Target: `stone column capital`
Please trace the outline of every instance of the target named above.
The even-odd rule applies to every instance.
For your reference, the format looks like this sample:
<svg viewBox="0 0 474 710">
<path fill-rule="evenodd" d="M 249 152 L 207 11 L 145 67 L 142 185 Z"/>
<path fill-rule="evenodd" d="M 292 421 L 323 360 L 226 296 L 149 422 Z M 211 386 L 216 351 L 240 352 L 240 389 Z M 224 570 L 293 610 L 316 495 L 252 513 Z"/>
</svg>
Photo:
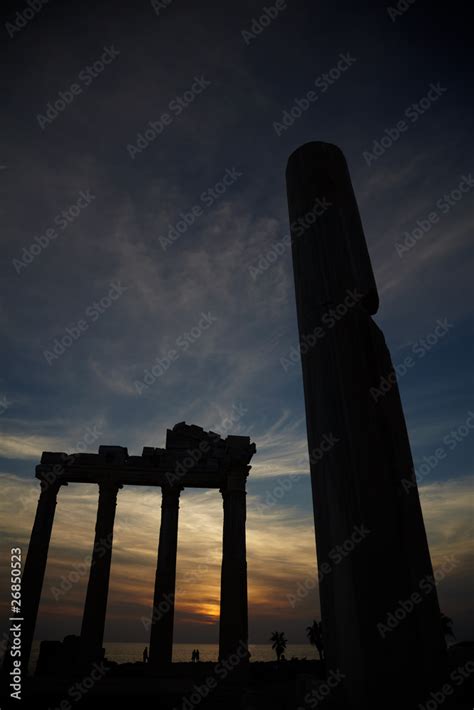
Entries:
<svg viewBox="0 0 474 710">
<path fill-rule="evenodd" d="M 116 505 L 117 501 L 117 497 L 118 491 L 124 486 L 121 484 L 107 479 L 99 482 L 98 484 L 99 488 L 99 501 L 104 502 L 110 504 Z"/>
<path fill-rule="evenodd" d="M 67 482 L 57 478 L 51 481 L 42 478 L 40 481 L 40 499 L 44 500 L 56 498 L 60 488 L 62 485 L 67 486 L 68 484 Z"/>
<path fill-rule="evenodd" d="M 109 479 L 105 479 L 98 482 L 99 488 L 100 493 L 103 493 L 113 495 L 117 495 L 119 489 L 123 488 L 123 484 Z"/>
<path fill-rule="evenodd" d="M 225 484 L 219 489 L 224 499 L 229 495 L 241 493 L 246 494 L 246 481 L 248 474 L 247 467 L 243 470 L 237 470 L 229 472 L 226 478 Z"/>
<path fill-rule="evenodd" d="M 162 485 L 162 507 L 179 507 L 180 492 L 184 489 L 182 486 L 174 486 Z"/>
</svg>

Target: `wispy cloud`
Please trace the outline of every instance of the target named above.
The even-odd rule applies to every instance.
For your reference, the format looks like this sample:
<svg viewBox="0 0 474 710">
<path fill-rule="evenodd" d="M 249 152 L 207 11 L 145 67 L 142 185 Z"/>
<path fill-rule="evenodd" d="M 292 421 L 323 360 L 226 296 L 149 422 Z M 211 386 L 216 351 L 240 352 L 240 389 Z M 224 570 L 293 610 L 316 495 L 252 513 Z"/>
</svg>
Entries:
<svg viewBox="0 0 474 710">
<path fill-rule="evenodd" d="M 259 619 L 257 627 L 271 623 L 282 615 L 293 626 L 303 623 L 307 615 L 316 613 L 317 595 L 316 586 L 306 602 L 292 611 L 288 604 L 288 595 L 294 593 L 298 583 L 316 579 L 316 556 L 312 513 L 303 511 L 293 505 L 278 505 L 273 508 L 258 507 L 262 500 L 258 495 L 248 494 L 248 554 L 249 600 L 251 618 Z M 159 489 L 127 489 L 119 492 L 115 530 L 107 629 L 109 637 L 118 637 L 121 619 L 136 639 L 146 637 L 141 619 L 150 615 L 156 566 L 161 496 Z M 188 622 L 216 629 L 219 613 L 222 530 L 222 499 L 217 491 L 194 492 L 184 491 L 181 497 L 177 583 L 177 633 L 183 633 Z M 78 631 L 89 570 L 85 560 L 91 552 L 98 492 L 94 486 L 72 484 L 60 490 L 40 613 L 44 616 L 39 628 L 42 633 L 54 633 L 55 623 L 65 613 L 71 619 L 70 625 Z M 460 479 L 447 484 L 421 486 L 422 505 L 435 567 L 449 554 L 460 558 L 455 578 L 465 580 L 472 548 L 472 489 L 468 481 Z M 5 493 L 0 502 L 1 532 L 5 541 L 26 548 L 38 496 L 37 483 L 10 474 L 2 478 L 2 488 Z M 80 572 L 69 590 L 64 586 L 71 577 L 71 572 Z M 7 583 L 5 570 L 2 586 Z M 443 602 L 443 586 L 439 586 Z"/>
</svg>

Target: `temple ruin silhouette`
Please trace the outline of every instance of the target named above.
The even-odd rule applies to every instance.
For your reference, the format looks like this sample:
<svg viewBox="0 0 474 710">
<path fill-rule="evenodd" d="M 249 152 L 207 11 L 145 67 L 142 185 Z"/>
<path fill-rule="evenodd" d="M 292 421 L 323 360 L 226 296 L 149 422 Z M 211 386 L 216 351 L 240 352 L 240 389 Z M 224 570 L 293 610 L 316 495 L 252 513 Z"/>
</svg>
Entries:
<svg viewBox="0 0 474 710">
<path fill-rule="evenodd" d="M 303 145 L 291 155 L 286 172 L 297 311 L 300 341 L 314 344 L 301 350 L 318 565 L 331 560 L 331 551 L 348 540 L 359 525 L 368 532 L 347 558 L 320 578 L 321 611 L 327 671 L 341 673 L 344 680 L 334 692 L 344 708 L 415 707 L 444 676 L 446 653 L 435 584 L 404 620 L 384 637 L 379 627 L 400 602 L 420 593 L 421 581 L 434 578 L 404 417 L 394 369 L 382 332 L 371 317 L 378 311 L 379 299 L 363 229 L 345 158 L 336 146 L 318 142 Z M 180 492 L 187 487 L 218 488 L 223 496 L 224 513 L 219 642 L 219 654 L 223 658 L 248 639 L 245 526 L 246 516 L 245 490 L 250 461 L 256 449 L 248 436 L 221 436 L 181 422 L 168 431 L 165 448 L 144 448 L 141 456 L 129 456 L 126 447 L 100 446 L 98 454 L 43 453 L 36 475 L 42 486 L 23 576 L 24 610 L 23 644 L 25 661 L 29 658 L 43 582 L 58 490 L 69 483 L 95 483 L 100 488 L 94 548 L 81 631 L 81 655 L 86 662 L 102 657 L 116 500 L 119 489 L 125 485 L 158 486 L 162 488 L 162 513 L 154 597 L 154 611 L 165 601 L 172 604 L 167 613 L 152 616 L 149 666 L 159 668 L 171 663 L 172 654 L 178 518 Z M 322 457 L 311 457 L 325 435 L 338 442 Z M 328 327 L 327 313 L 343 314 Z M 314 205 L 323 202 L 328 207 L 315 216 Z M 377 397 L 383 379 L 392 385 Z M 97 553 L 104 540 L 109 540 L 105 554 Z"/>
<path fill-rule="evenodd" d="M 219 639 L 219 657 L 228 657 L 237 647 L 248 643 L 248 615 L 246 547 L 246 481 L 250 468 L 249 463 L 256 449 L 249 437 L 228 435 L 224 440 L 217 434 L 183 422 L 167 431 L 165 448 L 145 447 L 141 456 L 130 456 L 126 448 L 118 446 L 100 446 L 98 454 L 82 453 L 73 454 L 44 452 L 36 469 L 36 477 L 40 480 L 41 490 L 23 574 L 23 664 L 26 669 L 30 655 L 47 561 L 48 551 L 58 494 L 61 486 L 79 483 L 98 484 L 99 495 L 94 544 L 80 637 L 80 662 L 85 665 L 104 658 L 103 641 L 112 553 L 113 531 L 118 491 L 125 485 L 162 487 L 162 502 L 158 554 L 151 624 L 149 662 L 152 667 L 160 670 L 172 661 L 179 500 L 181 491 L 186 488 L 204 488 L 219 489 L 223 498 L 223 534 Z"/>
</svg>

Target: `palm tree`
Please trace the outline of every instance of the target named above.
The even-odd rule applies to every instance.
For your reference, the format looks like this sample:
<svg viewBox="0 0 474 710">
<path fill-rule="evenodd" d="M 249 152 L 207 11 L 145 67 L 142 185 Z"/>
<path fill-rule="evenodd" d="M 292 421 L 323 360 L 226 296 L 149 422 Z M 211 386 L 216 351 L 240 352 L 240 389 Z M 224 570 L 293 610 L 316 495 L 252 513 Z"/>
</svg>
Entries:
<svg viewBox="0 0 474 710">
<path fill-rule="evenodd" d="M 321 664 L 324 665 L 324 650 L 322 630 L 322 622 L 318 622 L 314 619 L 312 625 L 307 627 L 306 630 L 307 636 L 310 644 L 314 646 L 318 651 L 320 658 Z"/>
<path fill-rule="evenodd" d="M 452 628 L 453 624 L 453 620 L 442 612 L 441 613 L 441 625 L 444 638 L 445 637 L 450 636 L 454 639 L 456 638 Z"/>
<path fill-rule="evenodd" d="M 277 657 L 277 661 L 279 662 L 287 646 L 288 642 L 283 632 L 274 631 L 271 636 L 270 641 L 272 641 L 272 649 L 274 649 Z"/>
</svg>

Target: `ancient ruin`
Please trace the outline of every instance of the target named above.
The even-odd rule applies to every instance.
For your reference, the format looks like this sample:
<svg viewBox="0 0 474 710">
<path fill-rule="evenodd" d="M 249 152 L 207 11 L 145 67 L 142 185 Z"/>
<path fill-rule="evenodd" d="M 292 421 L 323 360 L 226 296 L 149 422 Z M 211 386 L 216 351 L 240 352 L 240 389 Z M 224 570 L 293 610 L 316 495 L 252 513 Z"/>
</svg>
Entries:
<svg viewBox="0 0 474 710">
<path fill-rule="evenodd" d="M 80 651 L 82 663 L 90 663 L 103 657 L 103 641 L 112 553 L 113 530 L 118 491 L 125 485 L 142 486 L 159 486 L 162 490 L 162 510 L 150 640 L 150 664 L 158 670 L 172 661 L 179 500 L 181 491 L 186 488 L 215 488 L 221 491 L 224 509 L 219 646 L 219 656 L 225 658 L 238 647 L 248 643 L 246 539 L 246 479 L 250 469 L 249 462 L 257 449 L 247 436 L 228 436 L 224 439 L 197 426 L 180 423 L 167 432 L 165 449 L 145 447 L 141 456 L 129 456 L 126 448 L 115 446 L 100 446 L 98 454 L 81 453 L 72 454 L 44 452 L 36 469 L 36 477 L 41 481 L 41 491 L 23 575 L 23 663 L 26 670 L 30 655 L 47 561 L 49 545 L 59 489 L 64 485 L 80 483 L 95 483 L 100 487 L 93 553 L 81 630 Z M 164 602 L 167 610 L 162 613 Z"/>
<path fill-rule="evenodd" d="M 288 162 L 287 183 L 297 310 L 300 337 L 317 550 L 320 574 L 320 597 L 326 671 L 344 679 L 331 692 L 336 707 L 417 707 L 443 681 L 446 656 L 437 595 L 404 417 L 394 368 L 382 332 L 371 317 L 378 311 L 379 298 L 359 213 L 344 155 L 335 145 L 311 142 L 294 151 Z M 43 453 L 35 474 L 41 483 L 41 491 L 23 575 L 23 664 L 27 667 L 39 607 L 58 492 L 64 484 L 97 483 L 99 494 L 94 546 L 79 644 L 80 661 L 88 665 L 102 658 L 116 505 L 119 490 L 125 485 L 158 486 L 162 488 L 162 509 L 150 636 L 150 668 L 160 671 L 172 662 L 172 657 L 180 492 L 186 488 L 218 488 L 222 494 L 224 511 L 219 642 L 219 658 L 226 658 L 248 642 L 246 539 L 246 481 L 255 447 L 246 436 L 221 436 L 181 422 L 168 431 L 165 449 L 145 447 L 141 456 L 129 456 L 126 447 L 100 446 L 98 454 Z M 351 552 L 335 564 L 332 552 L 350 542 Z M 335 443 L 321 456 L 312 456 L 328 438 Z"/>
<path fill-rule="evenodd" d="M 331 566 L 331 573 L 321 576 L 320 593 L 325 649 L 329 668 L 345 674 L 340 688 L 344 703 L 357 707 L 408 707 L 424 700 L 442 677 L 445 649 L 435 584 L 429 584 L 433 574 L 419 499 L 408 437 L 394 370 L 383 334 L 371 317 L 378 311 L 378 295 L 362 225 L 345 158 L 337 146 L 316 142 L 303 145 L 290 156 L 287 169 L 287 183 L 297 310 L 301 348 L 318 560 L 318 568 L 331 561 L 331 551 L 351 539 L 358 526 L 368 531 L 343 562 Z M 400 622 L 387 626 L 389 618 L 416 595 L 419 600 Z M 323 458 L 310 457 L 326 434 L 337 442 Z M 324 203 L 327 208 L 315 217 L 314 205 Z"/>
</svg>

